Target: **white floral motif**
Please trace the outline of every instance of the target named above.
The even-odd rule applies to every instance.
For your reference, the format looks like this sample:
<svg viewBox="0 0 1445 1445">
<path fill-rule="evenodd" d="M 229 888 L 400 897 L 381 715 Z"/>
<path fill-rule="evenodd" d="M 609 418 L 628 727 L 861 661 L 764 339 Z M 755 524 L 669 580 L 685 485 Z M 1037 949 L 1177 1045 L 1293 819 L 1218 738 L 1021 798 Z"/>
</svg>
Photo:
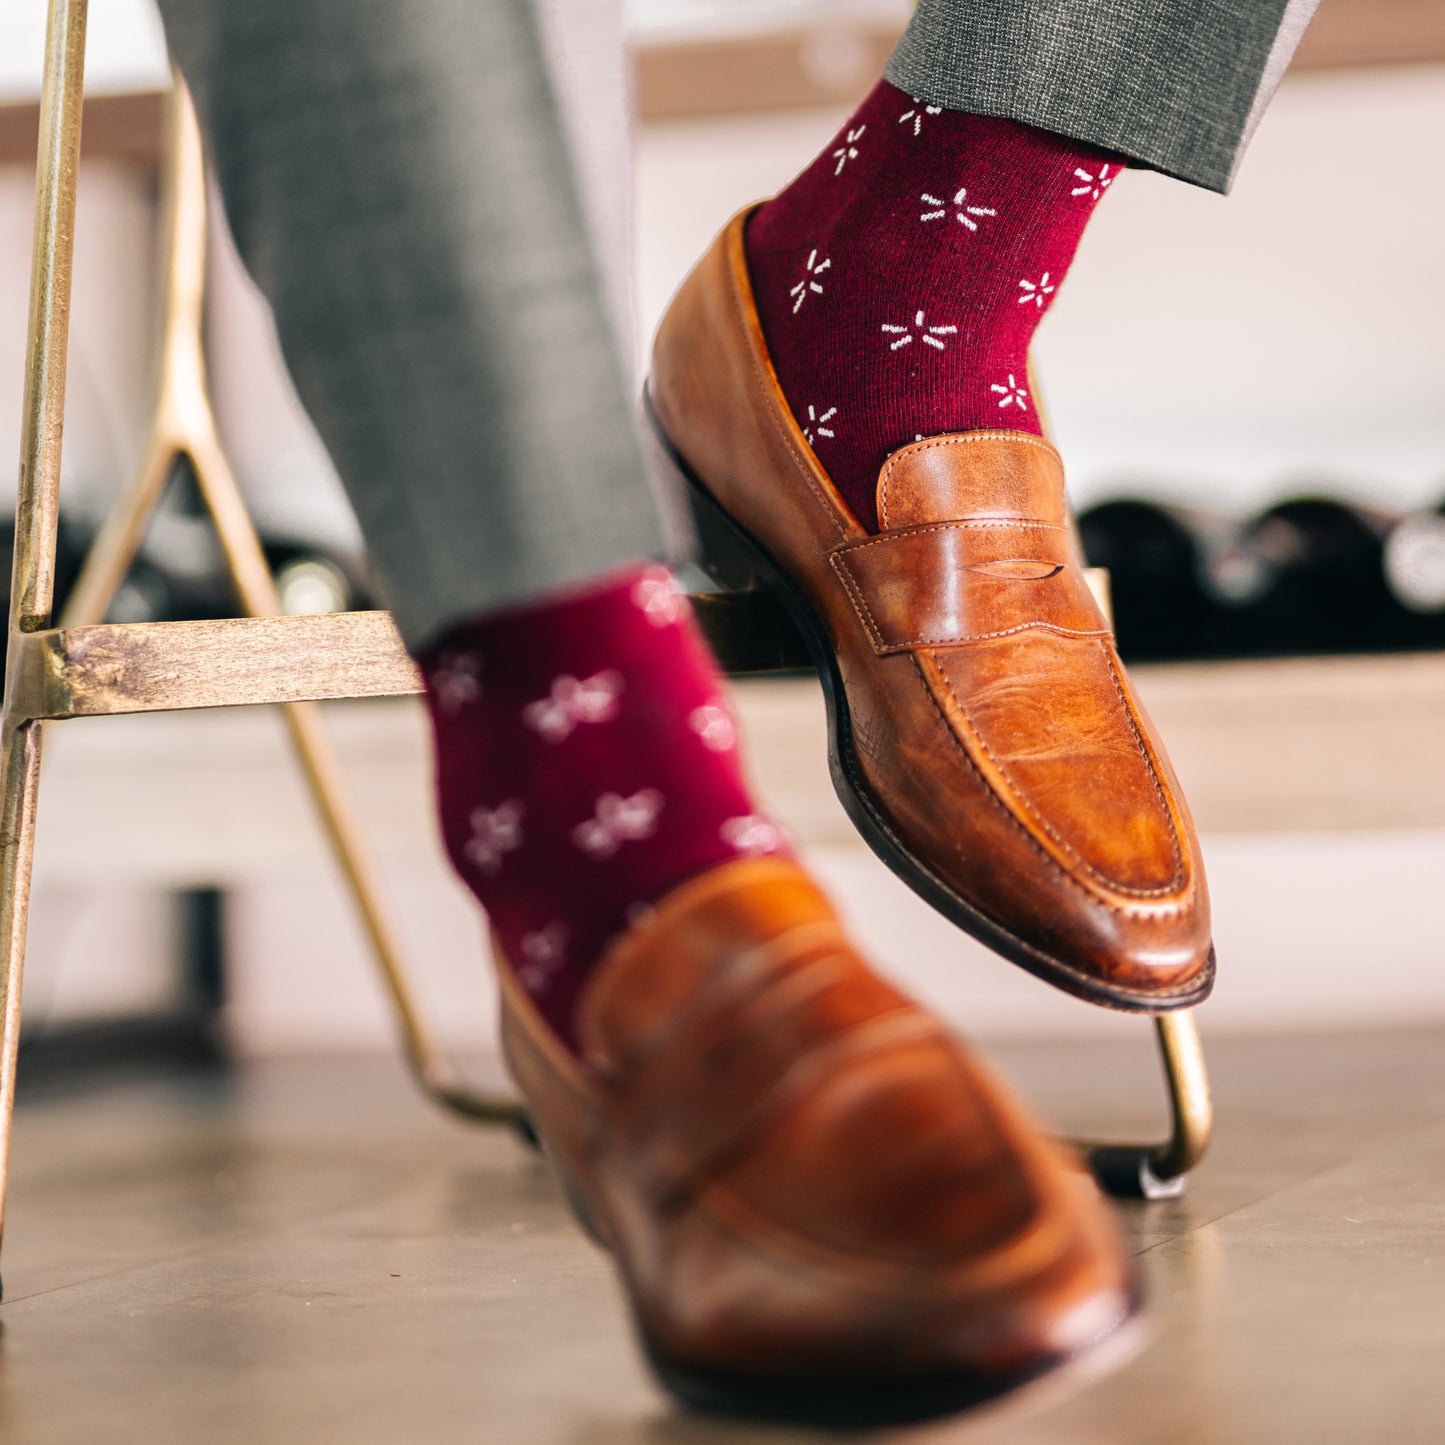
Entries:
<svg viewBox="0 0 1445 1445">
<path fill-rule="evenodd" d="M 1097 175 L 1078 167 L 1074 172 L 1074 177 L 1083 183 L 1070 191 L 1074 197 L 1088 195 L 1097 202 L 1118 175 L 1120 168 L 1116 166 L 1112 172 L 1108 164 L 1100 165 Z"/>
<path fill-rule="evenodd" d="M 526 808 L 520 799 L 511 799 L 500 804 L 494 809 L 480 807 L 473 810 L 469 820 L 473 835 L 464 847 L 465 856 L 484 874 L 494 875 L 500 870 L 504 856 L 520 847 L 523 841 L 521 824 Z"/>
<path fill-rule="evenodd" d="M 946 342 L 939 338 L 957 333 L 957 327 L 953 325 L 925 326 L 925 311 L 920 310 L 916 313 L 912 326 L 888 324 L 883 324 L 881 330 L 896 337 L 890 344 L 890 350 L 896 351 L 910 344 L 916 339 L 940 351 L 946 349 Z"/>
<path fill-rule="evenodd" d="M 688 725 L 699 737 L 706 748 L 719 753 L 731 750 L 736 744 L 736 728 L 730 711 L 720 703 L 709 703 L 696 708 L 688 715 Z"/>
<path fill-rule="evenodd" d="M 992 393 L 1000 395 L 999 408 L 1005 408 L 1016 405 L 1022 410 L 1028 410 L 1028 391 L 1017 383 L 1015 374 L 1009 374 L 1007 386 L 995 382 L 990 389 Z"/>
<path fill-rule="evenodd" d="M 529 993 L 534 995 L 545 991 L 564 963 L 570 932 L 564 923 L 554 920 L 543 927 L 523 935 L 520 941 L 522 961 L 517 970 L 518 980 Z"/>
<path fill-rule="evenodd" d="M 835 431 L 824 425 L 837 416 L 837 407 L 830 407 L 820 415 L 816 413 L 815 409 L 811 404 L 808 408 L 808 424 L 803 428 L 805 439 L 812 445 L 816 437 L 835 438 Z"/>
<path fill-rule="evenodd" d="M 432 677 L 432 684 L 444 713 L 455 714 L 463 706 L 480 698 L 482 694 L 480 679 L 482 660 L 476 653 L 450 650 L 439 659 L 440 665 Z"/>
<path fill-rule="evenodd" d="M 864 135 L 867 125 L 862 125 L 854 129 L 849 129 L 846 133 L 843 144 L 832 153 L 837 162 L 835 170 L 835 177 L 841 174 L 847 162 L 857 158 L 859 153 L 855 143 Z"/>
<path fill-rule="evenodd" d="M 655 789 L 642 789 L 626 799 L 615 793 L 602 794 L 597 800 L 592 818 L 574 827 L 571 835 L 575 845 L 590 857 L 600 860 L 612 857 L 624 841 L 642 841 L 652 836 L 664 804 L 663 794 Z"/>
<path fill-rule="evenodd" d="M 921 202 L 933 208 L 920 214 L 920 221 L 927 222 L 946 218 L 951 204 L 955 211 L 955 219 L 969 230 L 976 232 L 979 228 L 977 218 L 996 217 L 996 209 L 967 205 L 967 188 L 960 188 L 949 203 L 929 193 L 923 193 L 920 197 Z"/>
<path fill-rule="evenodd" d="M 1035 303 L 1041 310 L 1046 304 L 1047 298 L 1056 291 L 1056 284 L 1051 284 L 1051 273 L 1045 271 L 1038 282 L 1022 279 L 1018 283 L 1022 293 L 1017 299 L 1019 304 Z"/>
<path fill-rule="evenodd" d="M 766 818 L 755 814 L 750 814 L 726 819 L 720 827 L 719 835 L 723 842 L 741 853 L 751 855 L 766 853 L 781 848 L 783 841 L 782 834 L 776 825 Z"/>
<path fill-rule="evenodd" d="M 942 113 L 943 107 L 935 105 L 925 105 L 919 97 L 911 97 L 914 106 L 899 117 L 899 123 L 903 124 L 912 121 L 914 137 L 918 137 L 921 131 L 925 117 L 937 116 Z"/>
<path fill-rule="evenodd" d="M 818 253 L 815 247 L 810 253 L 805 266 L 805 276 L 789 290 L 794 299 L 793 314 L 797 314 L 810 294 L 823 294 L 825 288 L 816 278 L 831 267 L 831 257 L 818 261 Z"/>
<path fill-rule="evenodd" d="M 522 711 L 522 721 L 551 743 L 564 741 L 581 723 L 599 723 L 612 720 L 618 713 L 618 701 L 624 689 L 624 681 L 619 671 L 609 669 L 582 680 L 566 674 L 558 676 L 552 683 L 549 696 L 526 705 Z"/>
<path fill-rule="evenodd" d="M 657 627 L 668 626 L 678 621 L 684 613 L 685 602 L 681 587 L 670 571 L 662 567 L 653 567 L 648 569 L 634 586 L 631 593 L 632 600 L 644 613 L 650 623 Z"/>
</svg>

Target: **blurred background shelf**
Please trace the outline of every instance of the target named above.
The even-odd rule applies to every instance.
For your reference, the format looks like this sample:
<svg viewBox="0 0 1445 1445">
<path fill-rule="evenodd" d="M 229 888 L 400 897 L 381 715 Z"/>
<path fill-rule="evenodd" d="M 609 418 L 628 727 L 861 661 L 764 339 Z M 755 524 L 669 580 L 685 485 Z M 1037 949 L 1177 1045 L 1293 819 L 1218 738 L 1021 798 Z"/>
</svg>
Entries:
<svg viewBox="0 0 1445 1445">
<path fill-rule="evenodd" d="M 1405 1024 L 1445 1015 L 1437 900 L 1445 865 L 1445 654 L 1139 667 L 1140 690 L 1167 740 L 1202 830 L 1216 905 L 1216 936 L 1227 967 L 1205 1017 L 1212 1027 L 1237 1030 Z M 65 723 L 50 730 L 36 871 L 38 891 L 67 901 L 84 955 L 59 972 L 96 969 L 97 924 L 83 919 L 90 899 L 203 888 L 224 889 L 225 1035 L 240 1054 L 384 1044 L 390 1030 L 361 940 L 286 749 L 279 719 L 264 710 L 223 711 Z M 802 678 L 747 682 L 736 688 L 744 732 L 763 802 L 786 824 L 884 968 L 978 1036 L 1133 1036 L 1138 1020 L 1083 1008 L 1012 969 L 941 921 L 883 869 L 859 841 L 834 798 L 825 765 L 822 699 L 814 681 Z M 332 729 L 363 820 L 379 853 L 404 939 L 421 967 L 428 1002 L 463 1043 L 485 1043 L 494 1012 L 481 922 L 442 858 L 431 810 L 426 720 L 415 700 L 327 704 Z M 49 992 L 37 967 L 37 1004 Z"/>
<path fill-rule="evenodd" d="M 1445 827 L 1445 653 L 1375 657 L 1278 659 L 1210 664 L 1146 665 L 1132 669 L 1147 707 L 1165 737 L 1201 832 L 1215 834 Z M 327 854 L 306 796 L 286 753 L 280 720 L 265 709 L 228 710 L 86 720 L 52 727 L 46 761 L 46 799 L 36 866 L 39 880 L 134 882 L 188 887 L 238 884 L 256 876 L 324 865 Z M 442 862 L 430 803 L 429 744 L 423 711 L 413 699 L 326 704 L 338 748 L 379 854 L 396 862 Z M 822 698 L 811 678 L 742 681 L 735 689 L 750 757 L 763 800 L 805 846 L 863 847 L 834 796 L 827 772 Z"/>
</svg>

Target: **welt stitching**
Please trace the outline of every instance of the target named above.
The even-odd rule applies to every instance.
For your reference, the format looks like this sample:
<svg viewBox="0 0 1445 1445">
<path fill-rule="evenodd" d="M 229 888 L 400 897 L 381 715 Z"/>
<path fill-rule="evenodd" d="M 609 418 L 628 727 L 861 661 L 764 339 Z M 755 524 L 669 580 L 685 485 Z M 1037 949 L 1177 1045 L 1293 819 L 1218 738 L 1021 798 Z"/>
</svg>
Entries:
<svg viewBox="0 0 1445 1445">
<path fill-rule="evenodd" d="M 841 580 L 859 618 L 862 622 L 876 651 L 882 651 L 889 645 L 880 632 L 863 593 L 847 568 L 840 549 L 829 555 L 829 565 Z"/>
<path fill-rule="evenodd" d="M 1113 635 L 1108 629 L 1075 629 L 1052 623 L 1037 620 L 1019 624 L 1010 628 L 984 633 L 972 633 L 960 636 L 952 635 L 935 638 L 910 639 L 894 644 L 880 642 L 882 650 L 888 654 L 924 647 L 940 647 L 998 639 L 1023 633 L 1030 630 L 1047 631 L 1063 637 L 1088 638 L 1107 638 Z"/>
<path fill-rule="evenodd" d="M 1173 883 L 1176 887 L 1182 879 L 1184 872 L 1184 861 L 1172 811 L 1166 798 L 1157 771 L 1145 745 L 1135 719 L 1133 710 L 1123 690 L 1122 682 L 1114 663 L 1112 649 L 1106 649 L 1106 658 L 1117 695 L 1129 721 L 1130 729 L 1167 821 L 1176 865 Z"/>
<path fill-rule="evenodd" d="M 1108 878 L 1085 860 L 1040 817 L 1009 774 L 989 748 L 982 735 L 975 726 L 973 732 L 979 746 L 1006 781 L 1029 815 L 1044 833 L 1075 861 L 1082 872 L 1117 893 L 1141 899 L 1161 897 L 1175 890 L 1179 878 L 1178 867 L 1170 884 L 1150 889 L 1135 888 Z M 947 730 L 955 745 L 978 775 L 989 793 L 1010 818 L 1012 813 L 995 794 L 945 719 Z M 959 699 L 947 678 L 940 670 L 940 678 L 945 689 L 962 716 L 972 724 L 971 716 Z M 1087 894 L 1080 884 L 1048 854 L 1036 840 L 1030 840 L 1065 879 Z M 1105 906 L 1116 912 L 1129 912 L 1106 901 Z M 1173 837 L 1171 824 L 1171 840 L 1175 846 L 1175 855 L 1178 860 L 1177 841 Z M 1183 911 L 1183 904 L 1168 911 L 1175 914 Z M 1014 819 L 1015 824 L 1028 836 L 1028 832 L 1018 820 Z M 929 695 L 938 709 L 931 689 L 927 688 Z"/>
<path fill-rule="evenodd" d="M 1007 518 L 977 518 L 931 524 L 903 529 L 843 544 L 838 551 L 857 551 L 880 545 L 897 545 L 902 539 L 955 530 L 1011 529 L 1026 530 L 1047 530 L 1061 533 L 1067 531 L 1064 526 L 1041 521 Z"/>
</svg>

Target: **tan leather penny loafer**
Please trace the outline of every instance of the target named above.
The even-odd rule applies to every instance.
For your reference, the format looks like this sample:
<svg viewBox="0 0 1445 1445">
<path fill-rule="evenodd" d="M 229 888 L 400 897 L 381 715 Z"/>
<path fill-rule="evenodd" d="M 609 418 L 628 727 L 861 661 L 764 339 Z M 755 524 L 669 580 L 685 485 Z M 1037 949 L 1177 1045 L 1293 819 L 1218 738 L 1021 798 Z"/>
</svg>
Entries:
<svg viewBox="0 0 1445 1445">
<path fill-rule="evenodd" d="M 1050 444 L 1030 434 L 990 431 L 931 437 L 895 452 L 878 481 L 879 535 L 868 535 L 848 510 L 791 415 L 770 363 L 746 271 L 742 214 L 729 225 L 677 294 L 658 332 L 646 402 L 663 443 L 683 475 L 701 533 L 705 565 L 727 587 L 767 586 L 777 594 L 808 645 L 828 695 L 832 778 L 853 821 L 883 860 L 939 911 L 1017 964 L 1082 998 L 1117 1008 L 1157 1012 L 1194 1005 L 1208 996 L 1214 973 L 1207 894 L 1195 831 L 1166 756 L 1121 664 L 1108 625 L 1087 587 L 1065 504 L 1062 464 Z"/>
<path fill-rule="evenodd" d="M 828 902 L 795 863 L 766 858 L 726 864 L 679 887 L 601 959 L 579 1003 L 580 1061 L 560 1046 L 503 963 L 503 1049 L 543 1145 L 593 1235 L 613 1254 L 646 1350 L 662 1381 L 687 1404 L 724 1411 L 852 1425 L 923 1418 L 987 1401 L 1072 1363 L 1083 1373 L 1115 1361 L 1131 1341 L 1137 1294 L 1132 1270 L 1105 1204 L 1080 1164 L 1040 1134 L 1015 1101 L 927 1013 L 872 973 L 850 944 Z"/>
</svg>

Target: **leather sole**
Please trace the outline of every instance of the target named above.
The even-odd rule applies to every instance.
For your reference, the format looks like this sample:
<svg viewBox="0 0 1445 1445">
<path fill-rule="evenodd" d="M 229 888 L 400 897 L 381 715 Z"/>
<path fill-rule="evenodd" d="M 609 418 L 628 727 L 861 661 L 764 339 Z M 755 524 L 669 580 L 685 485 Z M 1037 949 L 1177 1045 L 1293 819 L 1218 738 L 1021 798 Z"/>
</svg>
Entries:
<svg viewBox="0 0 1445 1445">
<path fill-rule="evenodd" d="M 774 596 L 799 635 L 823 686 L 828 724 L 828 761 L 836 794 L 859 833 L 888 868 L 941 915 L 1009 961 L 1062 990 L 1095 1005 L 1125 1012 L 1157 1014 L 1193 1007 L 1207 999 L 1214 983 L 1215 959 L 1213 948 L 1199 976 L 1183 989 L 1161 993 L 1105 983 L 1065 960 L 1049 954 L 1019 937 L 949 885 L 897 835 L 884 809 L 865 783 L 853 749 L 851 716 L 834 650 L 823 625 L 801 591 L 768 551 L 724 510 L 667 437 L 648 394 L 644 393 L 644 411 L 664 463 L 676 473 L 694 520 L 700 549 L 699 564 L 724 590 L 743 592 L 762 587 Z"/>
</svg>

